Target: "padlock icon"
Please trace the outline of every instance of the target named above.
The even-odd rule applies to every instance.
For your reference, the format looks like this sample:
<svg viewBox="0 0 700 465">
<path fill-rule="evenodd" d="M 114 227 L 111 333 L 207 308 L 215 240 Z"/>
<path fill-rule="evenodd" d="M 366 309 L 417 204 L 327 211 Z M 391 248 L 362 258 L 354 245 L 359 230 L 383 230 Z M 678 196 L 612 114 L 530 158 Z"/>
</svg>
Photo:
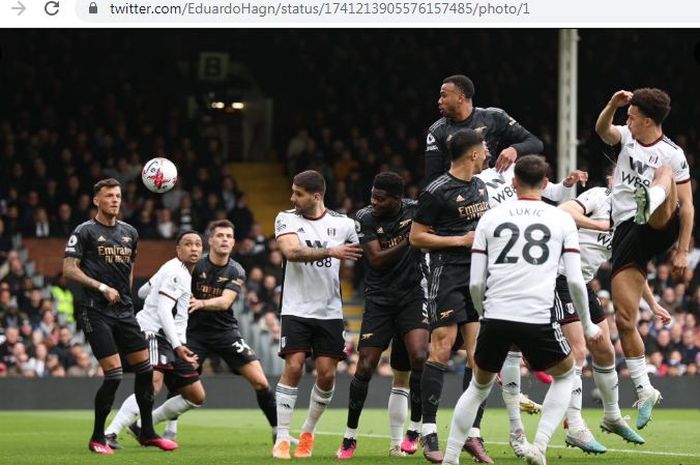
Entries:
<svg viewBox="0 0 700 465">
<path fill-rule="evenodd" d="M 97 14 L 98 12 L 98 7 L 96 2 L 91 2 L 89 5 L 89 14 Z"/>
</svg>

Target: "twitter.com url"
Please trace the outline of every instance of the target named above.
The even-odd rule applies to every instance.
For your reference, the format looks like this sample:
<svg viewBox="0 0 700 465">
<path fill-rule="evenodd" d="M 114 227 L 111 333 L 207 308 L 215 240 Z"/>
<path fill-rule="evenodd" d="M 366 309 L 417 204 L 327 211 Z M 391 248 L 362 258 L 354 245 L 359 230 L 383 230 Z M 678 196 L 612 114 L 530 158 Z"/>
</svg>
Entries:
<svg viewBox="0 0 700 465">
<path fill-rule="evenodd" d="M 529 2 L 392 2 L 382 1 L 360 2 L 325 2 L 316 4 L 298 3 L 280 1 L 263 5 L 250 2 L 225 3 L 215 4 L 203 2 L 187 2 L 178 4 L 146 5 L 137 3 L 109 4 L 109 16 L 155 15 L 190 16 L 255 17 L 259 18 L 278 17 L 288 17 L 293 18 L 335 16 L 335 17 L 364 15 L 371 16 L 417 16 L 434 15 L 496 19 L 500 17 L 518 17 L 531 15 Z"/>
</svg>

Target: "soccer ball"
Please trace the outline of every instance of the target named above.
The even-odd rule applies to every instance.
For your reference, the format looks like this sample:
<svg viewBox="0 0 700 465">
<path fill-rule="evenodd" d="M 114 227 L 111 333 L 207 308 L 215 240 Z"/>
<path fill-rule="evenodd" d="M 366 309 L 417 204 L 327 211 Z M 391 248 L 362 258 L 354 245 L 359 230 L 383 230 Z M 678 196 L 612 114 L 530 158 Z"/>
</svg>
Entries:
<svg viewBox="0 0 700 465">
<path fill-rule="evenodd" d="M 157 193 L 164 193 L 170 191 L 174 186 L 177 180 L 178 174 L 175 164 L 166 158 L 159 157 L 149 160 L 144 166 L 142 172 L 142 181 L 146 188 L 151 191 Z"/>
</svg>

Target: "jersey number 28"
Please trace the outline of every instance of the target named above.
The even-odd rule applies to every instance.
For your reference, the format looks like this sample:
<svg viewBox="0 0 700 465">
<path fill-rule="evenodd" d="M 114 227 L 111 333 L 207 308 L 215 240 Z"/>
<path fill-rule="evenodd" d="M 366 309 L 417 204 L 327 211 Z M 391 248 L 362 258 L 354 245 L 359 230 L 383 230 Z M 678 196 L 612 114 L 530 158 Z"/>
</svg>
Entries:
<svg viewBox="0 0 700 465">
<path fill-rule="evenodd" d="M 524 232 L 524 237 L 526 242 L 522 249 L 522 256 L 526 262 L 534 265 L 538 265 L 547 261 L 550 252 L 547 246 L 547 242 L 551 239 L 551 232 L 548 227 L 540 223 L 536 223 L 527 227 Z M 509 230 L 511 234 L 509 239 L 506 245 L 495 261 L 498 264 L 514 264 L 518 262 L 519 256 L 508 256 L 508 254 L 514 246 L 520 235 L 520 228 L 514 223 L 507 222 L 498 226 L 494 231 L 494 237 L 500 237 L 505 230 Z M 538 239 L 532 236 L 534 231 L 538 231 L 542 233 L 542 237 Z M 532 253 L 534 248 L 540 249 L 541 252 L 536 258 Z"/>
</svg>

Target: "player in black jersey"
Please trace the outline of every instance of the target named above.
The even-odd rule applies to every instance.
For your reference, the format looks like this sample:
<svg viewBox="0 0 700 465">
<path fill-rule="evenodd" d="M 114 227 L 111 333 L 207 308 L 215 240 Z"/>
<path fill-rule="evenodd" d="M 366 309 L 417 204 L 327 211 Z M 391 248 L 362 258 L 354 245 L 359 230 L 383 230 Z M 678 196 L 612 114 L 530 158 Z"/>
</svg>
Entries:
<svg viewBox="0 0 700 465">
<path fill-rule="evenodd" d="M 383 352 L 393 340 L 391 363 L 395 373 L 391 396 L 400 396 L 388 405 L 390 418 L 401 415 L 399 402 L 403 402 L 404 413 L 410 385 L 411 403 L 411 420 L 416 425 L 421 421 L 420 390 L 420 380 L 428 349 L 428 322 L 424 307 L 424 295 L 421 287 L 420 252 L 409 244 L 408 237 L 417 206 L 415 201 L 402 198 L 404 187 L 403 179 L 394 172 L 382 172 L 375 177 L 371 194 L 371 205 L 358 211 L 355 216 L 356 228 L 368 265 L 365 281 L 365 305 L 358 347 L 359 359 L 356 372 L 350 384 L 347 429 L 341 446 L 336 454 L 337 458 L 346 459 L 352 457 L 357 443 L 357 429 L 364 402 L 367 396 L 369 382 Z M 398 426 L 392 425 L 392 441 L 390 455 L 399 456 L 416 452 L 418 433 L 414 425 L 412 439 L 405 442 L 408 450 L 402 451 L 401 437 L 405 412 Z"/>
<path fill-rule="evenodd" d="M 436 415 L 439 404 L 445 370 L 453 347 L 465 347 L 469 359 L 473 356 L 476 334 L 478 330 L 478 316 L 469 294 L 469 273 L 471 257 L 470 250 L 478 220 L 489 207 L 487 189 L 485 183 L 474 176 L 481 171 L 488 153 L 483 138 L 476 130 L 464 129 L 455 133 L 448 141 L 448 149 L 452 159 L 450 170 L 436 179 L 421 192 L 418 203 L 418 209 L 411 228 L 410 241 L 412 246 L 428 250 L 424 265 L 427 278 L 427 306 L 431 327 L 430 355 L 423 372 L 421 388 L 423 414 L 422 439 L 425 457 L 432 462 L 442 462 L 442 454 L 439 449 L 436 425 Z"/>
<path fill-rule="evenodd" d="M 85 334 L 104 373 L 104 380 L 95 397 L 95 414 L 93 431 L 88 448 L 98 454 L 112 455 L 114 450 L 106 444 L 104 433 L 104 423 L 111 410 L 116 391 L 122 379 L 123 370 L 119 352 L 125 354 L 127 362 L 135 373 L 135 395 L 144 424 L 138 441 L 143 445 L 159 447 L 164 450 L 174 450 L 178 445 L 155 434 L 152 423 L 153 389 L 153 371 L 150 363 L 147 342 L 134 315 L 131 287 L 133 279 L 133 264 L 136 256 L 138 233 L 133 227 L 117 219 L 121 203 L 121 186 L 117 180 L 110 178 L 95 183 L 93 202 L 98 210 L 96 217 L 77 226 L 66 245 L 63 272 L 65 277 L 83 286 L 86 292 L 79 313 Z"/>
<path fill-rule="evenodd" d="M 221 220 L 211 224 L 209 228 L 209 254 L 196 264 L 192 277 L 193 298 L 190 306 L 187 333 L 187 346 L 198 355 L 200 366 L 210 354 L 216 354 L 224 360 L 233 372 L 242 376 L 249 382 L 256 392 L 257 402 L 272 427 L 274 436 L 276 432 L 277 419 L 275 398 L 261 365 L 255 353 L 248 345 L 239 332 L 238 323 L 230 307 L 241 292 L 246 277 L 243 267 L 230 257 L 234 244 L 234 226 L 229 220 Z M 176 427 L 175 422 L 170 422 L 166 428 L 170 436 L 174 435 Z"/>
<path fill-rule="evenodd" d="M 425 162 L 425 177 L 428 183 L 444 173 L 449 167 L 450 157 L 448 156 L 447 143 L 449 136 L 461 129 L 473 129 L 483 135 L 490 155 L 499 157 L 495 160 L 495 168 L 500 172 L 505 171 L 516 159 L 518 155 L 542 153 L 543 143 L 500 108 L 491 107 L 487 108 L 474 107 L 472 101 L 475 91 L 473 82 L 465 75 L 454 75 L 444 79 L 441 87 L 438 108 L 443 117 L 438 120 L 429 128 L 426 141 Z"/>
</svg>

